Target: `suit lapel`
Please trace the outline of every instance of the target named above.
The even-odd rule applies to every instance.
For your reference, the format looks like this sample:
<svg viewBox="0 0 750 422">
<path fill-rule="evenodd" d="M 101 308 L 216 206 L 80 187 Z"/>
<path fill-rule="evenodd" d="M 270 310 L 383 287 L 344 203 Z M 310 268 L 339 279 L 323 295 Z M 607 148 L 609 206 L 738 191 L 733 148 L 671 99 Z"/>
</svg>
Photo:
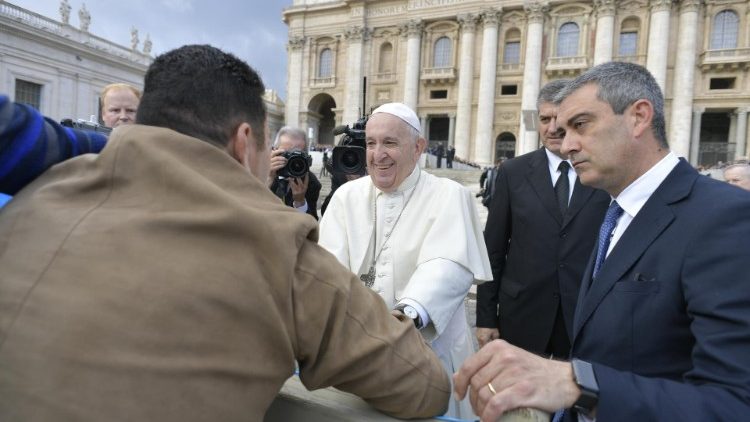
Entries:
<svg viewBox="0 0 750 422">
<path fill-rule="evenodd" d="M 574 320 L 574 342 L 581 329 L 607 294 L 612 288 L 644 253 L 654 241 L 671 223 L 675 217 L 670 204 L 682 199 L 689 194 L 697 173 L 682 159 L 681 161 L 651 196 L 630 224 L 627 229 L 604 262 L 596 280 L 591 281 L 590 286 L 585 288 L 591 278 L 593 267 L 593 259 L 589 259 L 589 264 L 584 275 Z"/>
<path fill-rule="evenodd" d="M 563 217 L 563 221 L 562 228 L 565 228 L 573 219 L 584 206 L 593 194 L 594 190 L 593 188 L 582 185 L 578 177 L 576 177 L 573 193 L 568 210 Z"/>
<path fill-rule="evenodd" d="M 540 148 L 534 155 L 530 161 L 529 170 L 526 176 L 528 181 L 539 198 L 543 206 L 552 216 L 558 224 L 562 224 L 562 216 L 557 204 L 555 193 L 551 181 L 546 154 L 544 148 Z"/>
</svg>

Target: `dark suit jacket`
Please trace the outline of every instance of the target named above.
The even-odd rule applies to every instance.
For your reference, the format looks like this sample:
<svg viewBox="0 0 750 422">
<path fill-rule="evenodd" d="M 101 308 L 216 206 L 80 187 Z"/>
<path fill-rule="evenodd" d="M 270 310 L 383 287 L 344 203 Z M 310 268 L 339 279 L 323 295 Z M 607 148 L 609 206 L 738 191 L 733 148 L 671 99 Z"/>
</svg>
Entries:
<svg viewBox="0 0 750 422">
<path fill-rule="evenodd" d="M 750 193 L 700 175 L 682 160 L 649 199 L 612 250 L 590 288 L 584 282 L 576 311 L 572 355 L 593 363 L 600 390 L 597 419 L 604 421 L 620 420 L 635 421 L 732 421 L 747 420 L 750 414 L 750 236 Z M 584 280 L 590 280 L 593 263 L 589 262 Z"/>
<path fill-rule="evenodd" d="M 502 338 L 518 346 L 536 353 L 544 353 L 552 332 L 558 306 L 562 304 L 567 331 L 571 337 L 573 316 L 580 282 L 588 259 L 595 244 L 599 228 L 611 198 L 607 193 L 581 185 L 576 181 L 568 211 L 565 216 L 560 213 L 549 172 L 547 155 L 543 148 L 507 161 L 500 167 L 485 229 L 485 238 L 492 267 L 494 281 L 479 285 L 477 299 L 477 327 L 498 327 Z"/>
<path fill-rule="evenodd" d="M 312 172 L 308 172 L 309 178 L 308 187 L 305 196 L 308 206 L 307 214 L 313 216 L 316 220 L 318 219 L 317 206 L 319 195 L 322 185 L 316 176 Z M 293 207 L 293 199 L 291 189 L 286 189 L 286 193 L 283 198 L 284 202 L 287 206 Z M 277 190 L 279 189 L 280 181 L 278 178 L 272 183 L 270 190 L 278 196 Z"/>
</svg>

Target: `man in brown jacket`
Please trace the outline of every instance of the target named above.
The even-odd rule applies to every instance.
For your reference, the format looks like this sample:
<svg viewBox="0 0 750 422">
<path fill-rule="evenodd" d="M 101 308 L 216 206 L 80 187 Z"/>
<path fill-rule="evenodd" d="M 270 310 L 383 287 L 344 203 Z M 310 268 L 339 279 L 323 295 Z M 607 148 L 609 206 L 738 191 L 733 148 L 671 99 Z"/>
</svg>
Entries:
<svg viewBox="0 0 750 422">
<path fill-rule="evenodd" d="M 270 149 L 265 127 L 264 86 L 256 73 L 236 57 L 209 46 L 186 46 L 157 57 L 147 73 L 136 124 L 117 128 L 100 156 L 85 155 L 56 166 L 19 193 L 0 213 L 0 421 L 135 421 L 260 420 L 285 380 L 293 374 L 297 360 L 302 382 L 311 389 L 333 386 L 360 396 L 379 410 L 398 417 L 426 417 L 442 413 L 447 407 L 450 383 L 439 362 L 411 323 L 391 316 L 379 296 L 366 287 L 317 244 L 317 223 L 283 204 L 266 187 Z"/>
</svg>

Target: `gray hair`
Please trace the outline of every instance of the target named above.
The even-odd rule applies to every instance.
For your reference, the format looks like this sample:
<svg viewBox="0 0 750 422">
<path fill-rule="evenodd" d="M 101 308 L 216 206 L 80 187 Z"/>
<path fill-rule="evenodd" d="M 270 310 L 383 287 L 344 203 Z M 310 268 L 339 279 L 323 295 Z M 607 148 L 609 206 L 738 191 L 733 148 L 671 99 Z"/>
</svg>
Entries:
<svg viewBox="0 0 750 422">
<path fill-rule="evenodd" d="M 307 150 L 308 142 L 306 133 L 302 129 L 290 126 L 283 126 L 277 133 L 274 140 L 273 146 L 277 148 L 281 137 L 285 135 L 295 139 L 302 140 L 305 146 L 304 149 Z"/>
<path fill-rule="evenodd" d="M 729 165 L 723 169 L 723 173 L 726 173 L 728 170 L 737 168 L 742 170 L 743 176 L 748 179 L 750 179 L 750 163 L 742 162 L 737 162 L 739 163 L 734 163 Z"/>
<path fill-rule="evenodd" d="M 638 100 L 645 99 L 653 105 L 654 115 L 652 121 L 652 132 L 662 147 L 669 149 L 666 136 L 664 109 L 664 100 L 661 89 L 652 75 L 647 69 L 637 64 L 622 62 L 608 62 L 594 67 L 577 77 L 559 92 L 554 99 L 555 104 L 559 104 L 571 94 L 585 85 L 593 83 L 598 85 L 597 99 L 609 104 L 615 114 L 620 115 L 624 113 L 625 109 Z"/>
<path fill-rule="evenodd" d="M 569 79 L 561 79 L 548 82 L 542 87 L 539 93 L 536 104 L 537 109 L 539 109 L 540 105 L 544 103 L 553 103 L 556 95 L 568 85 L 572 81 Z"/>
</svg>

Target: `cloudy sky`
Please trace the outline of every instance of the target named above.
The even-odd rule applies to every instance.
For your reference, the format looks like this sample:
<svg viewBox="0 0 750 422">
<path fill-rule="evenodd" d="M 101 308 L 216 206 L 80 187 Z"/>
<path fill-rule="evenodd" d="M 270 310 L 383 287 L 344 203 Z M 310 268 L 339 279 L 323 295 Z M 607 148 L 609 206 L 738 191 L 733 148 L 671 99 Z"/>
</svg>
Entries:
<svg viewBox="0 0 750 422">
<path fill-rule="evenodd" d="M 79 26 L 78 11 L 84 2 L 91 16 L 90 33 L 122 45 L 130 47 L 131 27 L 138 28 L 141 48 L 148 33 L 153 44 L 152 52 L 154 56 L 185 44 L 210 44 L 232 53 L 246 61 L 260 73 L 267 87 L 276 90 L 285 100 L 286 96 L 286 60 L 287 27 L 282 21 L 282 10 L 292 5 L 292 0 L 128 0 L 121 1 L 104 0 L 67 0 L 72 7 L 70 22 L 73 26 Z M 8 2 L 56 20 L 61 20 L 59 10 L 60 0 L 10 0 Z"/>
</svg>

